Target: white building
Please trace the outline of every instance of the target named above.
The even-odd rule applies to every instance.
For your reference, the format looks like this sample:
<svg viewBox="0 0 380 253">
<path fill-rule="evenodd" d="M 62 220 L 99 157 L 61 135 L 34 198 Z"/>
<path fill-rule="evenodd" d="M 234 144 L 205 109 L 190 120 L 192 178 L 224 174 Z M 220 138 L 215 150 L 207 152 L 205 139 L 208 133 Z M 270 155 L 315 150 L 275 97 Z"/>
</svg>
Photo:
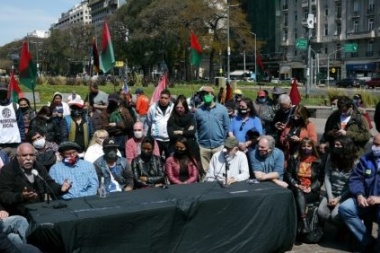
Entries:
<svg viewBox="0 0 380 253">
<path fill-rule="evenodd" d="M 78 24 L 91 24 L 92 21 L 90 8 L 89 8 L 87 0 L 85 0 L 75 6 L 66 12 L 62 13 L 60 18 L 59 18 L 57 23 L 56 23 L 51 26 L 55 29 L 65 29 L 73 25 Z"/>
</svg>

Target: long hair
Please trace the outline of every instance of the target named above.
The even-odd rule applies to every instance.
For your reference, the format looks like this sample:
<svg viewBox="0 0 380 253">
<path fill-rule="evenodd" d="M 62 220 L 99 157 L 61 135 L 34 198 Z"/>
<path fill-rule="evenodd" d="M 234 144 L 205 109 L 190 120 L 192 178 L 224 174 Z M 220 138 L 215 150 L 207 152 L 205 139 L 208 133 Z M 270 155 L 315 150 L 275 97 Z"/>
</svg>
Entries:
<svg viewBox="0 0 380 253">
<path fill-rule="evenodd" d="M 302 122 L 301 126 L 304 127 L 306 127 L 309 122 L 308 112 L 305 106 L 304 106 L 300 104 L 296 106 L 293 111 L 293 115 L 299 115 Z"/>
<path fill-rule="evenodd" d="M 180 117 L 176 111 L 175 109 L 178 104 L 182 104 L 182 107 L 183 105 L 185 111 L 184 114 L 188 114 L 190 112 L 186 97 L 182 94 L 178 96 L 174 104 L 173 111 L 172 109 L 171 117 L 174 117 L 176 119 Z"/>
<path fill-rule="evenodd" d="M 192 150 L 186 137 L 180 136 L 176 139 L 175 143 L 177 143 L 178 142 L 183 144 L 186 148 L 186 157 L 196 165 L 197 165 L 197 163 L 192 151 Z M 173 156 L 178 163 L 179 161 L 177 156 L 176 158 L 175 152 Z"/>
<path fill-rule="evenodd" d="M 296 157 L 300 157 L 301 156 L 302 146 L 306 144 L 306 145 L 310 145 L 312 148 L 312 153 L 311 155 L 318 159 L 319 159 L 319 154 L 317 150 L 316 146 L 313 140 L 308 137 L 306 137 L 301 140 L 301 141 L 298 149 L 294 156 Z"/>
<path fill-rule="evenodd" d="M 357 159 L 356 152 L 356 148 L 353 141 L 350 137 L 344 136 L 339 136 L 333 141 L 335 142 L 339 142 L 342 146 L 342 153 L 343 154 L 339 155 L 333 152 L 330 152 L 330 161 L 333 167 L 335 167 L 345 172 L 349 172 L 354 166 L 355 160 Z"/>
<path fill-rule="evenodd" d="M 247 106 L 247 108 L 249 108 L 250 109 L 249 116 L 253 118 L 256 117 L 257 114 L 255 109 L 253 103 L 252 99 L 245 97 L 243 97 L 241 101 L 245 102 Z"/>
<path fill-rule="evenodd" d="M 40 110 L 37 113 L 36 117 L 47 116 L 52 116 L 52 111 L 50 107 L 48 106 L 42 106 Z"/>
<path fill-rule="evenodd" d="M 90 142 L 89 145 L 90 146 L 96 143 L 96 139 L 100 137 L 99 136 L 103 135 L 108 136 L 105 138 L 108 138 L 109 135 L 107 131 L 105 130 L 101 130 L 103 129 L 99 130 L 98 130 L 94 132 L 93 137 L 92 137 Z"/>
</svg>

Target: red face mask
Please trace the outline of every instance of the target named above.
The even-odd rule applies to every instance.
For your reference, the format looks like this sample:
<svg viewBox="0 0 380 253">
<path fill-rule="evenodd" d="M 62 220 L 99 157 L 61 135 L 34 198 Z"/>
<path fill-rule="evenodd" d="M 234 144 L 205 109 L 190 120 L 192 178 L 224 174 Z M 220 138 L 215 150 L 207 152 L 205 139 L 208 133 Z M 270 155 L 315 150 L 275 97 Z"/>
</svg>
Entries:
<svg viewBox="0 0 380 253">
<path fill-rule="evenodd" d="M 77 156 L 73 156 L 75 157 L 68 157 L 63 160 L 63 161 L 66 165 L 70 165 L 71 166 L 75 164 L 77 160 Z"/>
</svg>

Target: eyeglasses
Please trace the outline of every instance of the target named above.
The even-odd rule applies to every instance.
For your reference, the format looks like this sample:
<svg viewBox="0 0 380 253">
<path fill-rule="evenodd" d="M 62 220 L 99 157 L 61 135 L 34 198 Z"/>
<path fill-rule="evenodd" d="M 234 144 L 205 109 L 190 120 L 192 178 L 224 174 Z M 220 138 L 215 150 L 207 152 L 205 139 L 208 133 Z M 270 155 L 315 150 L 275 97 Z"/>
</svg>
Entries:
<svg viewBox="0 0 380 253">
<path fill-rule="evenodd" d="M 242 131 L 244 126 L 245 126 L 246 121 L 243 121 L 239 129 L 239 131 Z"/>
</svg>

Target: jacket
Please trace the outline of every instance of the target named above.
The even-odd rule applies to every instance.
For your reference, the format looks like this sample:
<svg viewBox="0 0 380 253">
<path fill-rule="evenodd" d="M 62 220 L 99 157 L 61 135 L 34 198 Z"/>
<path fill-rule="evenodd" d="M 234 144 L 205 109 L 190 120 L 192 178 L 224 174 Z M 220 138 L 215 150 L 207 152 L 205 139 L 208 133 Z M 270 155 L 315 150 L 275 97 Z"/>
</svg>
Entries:
<svg viewBox="0 0 380 253">
<path fill-rule="evenodd" d="M 166 176 L 171 184 L 178 184 L 182 182 L 179 180 L 180 172 L 180 165 L 176 160 L 175 158 L 171 156 L 166 160 L 165 167 Z M 199 174 L 198 171 L 197 164 L 192 163 L 194 162 L 188 161 L 187 166 L 189 176 L 187 180 L 185 181 L 188 183 L 194 183 L 198 181 Z"/>
<path fill-rule="evenodd" d="M 160 183 L 164 184 L 165 180 L 164 179 L 164 172 L 161 160 L 161 157 L 153 155 L 152 155 L 151 159 L 147 162 L 145 162 L 138 156 L 134 159 L 133 160 L 131 165 L 134 176 L 135 189 L 136 188 L 143 188 L 149 186 L 153 186 Z M 148 177 L 148 181 L 146 182 L 141 181 L 139 177 L 144 176 Z"/>
<path fill-rule="evenodd" d="M 380 174 L 377 170 L 377 164 L 376 159 L 371 152 L 364 155 L 359 159 L 359 163 L 356 165 L 351 174 L 348 182 L 350 191 L 355 198 L 359 195 L 362 195 L 367 198 L 372 195 L 376 196 L 380 195 Z"/>
</svg>

